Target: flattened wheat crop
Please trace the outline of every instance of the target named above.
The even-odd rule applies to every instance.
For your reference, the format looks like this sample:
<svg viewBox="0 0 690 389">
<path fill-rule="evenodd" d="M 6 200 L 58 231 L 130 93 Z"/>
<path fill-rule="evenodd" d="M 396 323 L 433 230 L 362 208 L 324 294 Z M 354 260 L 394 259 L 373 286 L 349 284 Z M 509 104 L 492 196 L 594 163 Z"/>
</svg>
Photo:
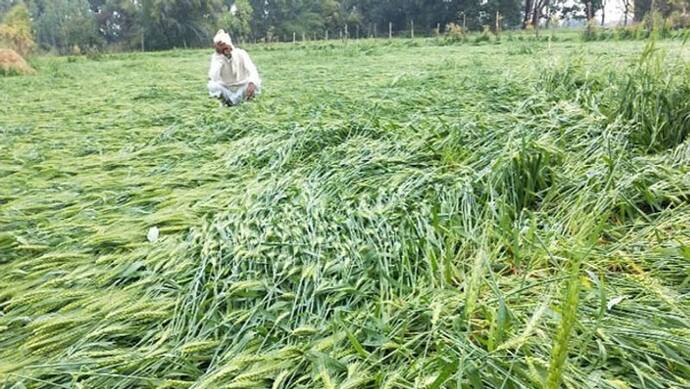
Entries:
<svg viewBox="0 0 690 389">
<path fill-rule="evenodd" d="M 208 52 L 196 51 L 109 55 L 98 58 L 38 58 L 36 75 L 0 78 L 0 387 L 166 388 L 670 388 L 690 387 L 690 104 L 690 50 L 680 42 L 529 42 L 529 50 L 516 50 L 512 42 L 437 46 L 434 40 L 341 42 L 248 47 L 266 83 L 261 98 L 230 110 L 207 98 L 204 87 Z"/>
</svg>

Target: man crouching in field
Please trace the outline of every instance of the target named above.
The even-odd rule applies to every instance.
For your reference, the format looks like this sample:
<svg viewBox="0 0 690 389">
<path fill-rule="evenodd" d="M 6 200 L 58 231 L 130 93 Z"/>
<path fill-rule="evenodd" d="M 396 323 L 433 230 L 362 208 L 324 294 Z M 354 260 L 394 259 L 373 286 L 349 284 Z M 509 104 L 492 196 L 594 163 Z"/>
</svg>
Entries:
<svg viewBox="0 0 690 389">
<path fill-rule="evenodd" d="M 256 67 L 245 50 L 233 47 L 230 36 L 223 30 L 219 30 L 214 39 L 215 52 L 212 56 L 209 73 L 208 91 L 211 97 L 219 98 L 223 103 L 229 106 L 240 104 L 243 100 L 250 100 L 260 93 L 261 81 Z"/>
</svg>

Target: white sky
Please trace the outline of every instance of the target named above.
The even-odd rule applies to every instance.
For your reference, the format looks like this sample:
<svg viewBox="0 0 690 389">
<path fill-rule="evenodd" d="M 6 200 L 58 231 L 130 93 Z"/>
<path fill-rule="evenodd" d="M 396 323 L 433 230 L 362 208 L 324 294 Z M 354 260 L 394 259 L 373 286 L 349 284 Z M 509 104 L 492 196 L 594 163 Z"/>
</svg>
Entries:
<svg viewBox="0 0 690 389">
<path fill-rule="evenodd" d="M 624 4 L 622 0 L 608 0 L 605 7 L 606 13 L 606 19 L 607 23 L 612 22 L 618 22 L 623 20 Z M 600 12 L 596 14 L 600 18 L 602 13 Z M 629 13 L 628 18 L 630 19 L 633 17 Z"/>
<path fill-rule="evenodd" d="M 605 10 L 606 10 L 605 20 L 606 24 L 617 24 L 623 20 L 623 16 L 624 4 L 622 0 L 605 0 L 606 2 Z M 595 16 L 597 20 L 601 20 L 601 12 L 597 12 Z M 633 19 L 630 13 L 628 16 L 629 20 Z"/>
</svg>

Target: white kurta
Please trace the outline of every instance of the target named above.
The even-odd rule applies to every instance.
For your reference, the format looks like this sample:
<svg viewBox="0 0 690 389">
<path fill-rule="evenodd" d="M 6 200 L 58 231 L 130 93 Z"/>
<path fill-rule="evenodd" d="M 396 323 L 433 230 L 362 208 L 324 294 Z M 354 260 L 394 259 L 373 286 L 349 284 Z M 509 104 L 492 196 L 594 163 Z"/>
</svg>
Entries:
<svg viewBox="0 0 690 389">
<path fill-rule="evenodd" d="M 256 67 L 245 50 L 234 48 L 231 53 L 231 57 L 229 58 L 222 54 L 214 53 L 211 58 L 211 62 L 209 72 L 209 81 L 218 83 L 234 91 L 245 86 L 251 82 L 259 89 L 261 85 L 261 81 Z"/>
</svg>

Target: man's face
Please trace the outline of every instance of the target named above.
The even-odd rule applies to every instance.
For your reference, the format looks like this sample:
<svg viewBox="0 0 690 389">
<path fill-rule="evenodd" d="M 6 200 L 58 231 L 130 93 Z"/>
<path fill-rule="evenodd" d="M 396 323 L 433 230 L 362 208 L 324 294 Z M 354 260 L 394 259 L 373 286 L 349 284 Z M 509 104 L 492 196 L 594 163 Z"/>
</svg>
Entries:
<svg viewBox="0 0 690 389">
<path fill-rule="evenodd" d="M 232 48 L 231 46 L 225 43 L 220 42 L 215 44 L 215 49 L 218 54 L 229 55 L 231 54 Z"/>
</svg>

